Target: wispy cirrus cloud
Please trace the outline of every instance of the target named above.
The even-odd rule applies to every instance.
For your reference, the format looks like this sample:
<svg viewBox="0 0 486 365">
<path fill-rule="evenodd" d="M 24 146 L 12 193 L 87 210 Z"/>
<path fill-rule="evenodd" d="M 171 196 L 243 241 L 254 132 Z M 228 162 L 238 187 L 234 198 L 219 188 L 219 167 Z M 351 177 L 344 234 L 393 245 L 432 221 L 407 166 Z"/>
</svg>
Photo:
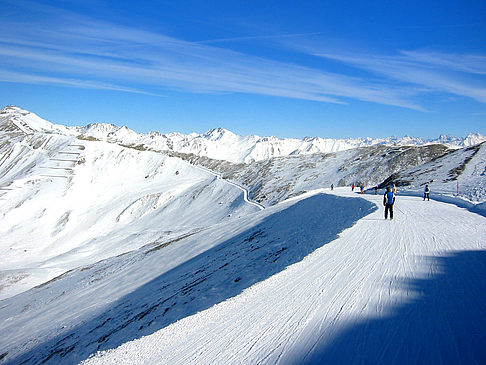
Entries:
<svg viewBox="0 0 486 365">
<path fill-rule="evenodd" d="M 281 34 L 268 35 L 252 36 L 247 36 L 235 37 L 223 38 L 213 39 L 198 41 L 195 43 L 204 44 L 216 43 L 227 42 L 233 42 L 253 40 L 280 40 L 284 39 L 293 38 L 305 37 L 322 34 L 322 32 L 313 32 L 309 33 L 303 33 Z"/>
<path fill-rule="evenodd" d="M 139 94 L 158 96 L 162 96 L 164 95 L 155 94 L 148 92 L 114 84 L 96 81 L 74 79 L 65 77 L 63 78 L 24 73 L 19 73 L 0 69 L 0 82 L 22 83 L 29 84 L 35 84 L 54 85 L 71 87 L 87 89 L 106 90 L 118 91 Z"/>
<path fill-rule="evenodd" d="M 427 92 L 434 92 L 471 98 L 482 103 L 486 103 L 486 91 L 484 74 L 486 76 L 486 56 L 480 55 L 446 53 L 417 50 L 413 51 L 402 51 L 394 55 L 376 55 L 313 51 L 313 55 L 340 62 L 371 72 L 376 75 L 405 84 L 414 85 Z"/>
<path fill-rule="evenodd" d="M 8 20 L 0 25 L 3 36 L 0 42 L 0 80 L 12 82 L 41 83 L 75 87 L 107 89 L 138 93 L 159 94 L 171 90 L 199 93 L 244 93 L 310 100 L 331 103 L 347 103 L 351 99 L 419 110 L 426 110 L 415 100 L 418 90 L 382 80 L 361 78 L 287 62 L 283 62 L 265 57 L 259 57 L 208 44 L 186 41 L 155 32 L 137 29 L 80 16 L 60 9 L 55 9 L 56 20 L 35 22 L 23 24 Z M 357 59 L 333 57 L 344 62 L 350 62 L 363 67 L 375 67 L 376 63 L 363 64 Z M 52 7 L 44 7 L 40 10 L 52 12 Z"/>
<path fill-rule="evenodd" d="M 482 55 L 463 54 L 426 51 L 400 51 L 404 58 L 410 62 L 418 63 L 430 67 L 459 71 L 467 73 L 482 75 L 486 75 L 486 56 Z"/>
</svg>

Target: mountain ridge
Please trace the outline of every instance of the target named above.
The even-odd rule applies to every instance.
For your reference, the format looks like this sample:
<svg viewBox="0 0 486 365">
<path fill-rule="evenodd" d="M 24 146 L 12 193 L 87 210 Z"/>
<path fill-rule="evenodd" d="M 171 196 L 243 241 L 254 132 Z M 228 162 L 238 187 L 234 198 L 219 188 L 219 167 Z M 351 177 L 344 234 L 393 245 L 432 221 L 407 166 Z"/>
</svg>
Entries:
<svg viewBox="0 0 486 365">
<path fill-rule="evenodd" d="M 248 163 L 265 160 L 275 157 L 320 153 L 338 152 L 355 148 L 377 145 L 395 146 L 421 146 L 433 144 L 442 144 L 450 148 L 460 148 L 473 146 L 486 141 L 486 137 L 478 133 L 470 133 L 464 138 L 440 134 L 439 138 L 426 140 L 411 136 L 397 137 L 375 138 L 367 137 L 343 139 L 333 139 L 320 137 L 288 138 L 280 138 L 273 136 L 262 137 L 255 135 L 241 136 L 221 127 L 214 128 L 202 134 L 195 133 L 185 134 L 176 132 L 164 133 L 152 131 L 145 134 L 136 132 L 125 126 L 120 127 L 111 123 L 90 123 L 83 127 L 71 127 L 53 124 L 39 117 L 33 113 L 14 106 L 7 106 L 0 110 L 0 115 L 15 120 L 28 126 L 30 133 L 34 130 L 50 133 L 55 131 L 62 134 L 75 135 L 127 145 L 135 145 L 156 151 L 170 151 L 193 154 L 219 160 L 224 160 L 235 163 Z"/>
</svg>

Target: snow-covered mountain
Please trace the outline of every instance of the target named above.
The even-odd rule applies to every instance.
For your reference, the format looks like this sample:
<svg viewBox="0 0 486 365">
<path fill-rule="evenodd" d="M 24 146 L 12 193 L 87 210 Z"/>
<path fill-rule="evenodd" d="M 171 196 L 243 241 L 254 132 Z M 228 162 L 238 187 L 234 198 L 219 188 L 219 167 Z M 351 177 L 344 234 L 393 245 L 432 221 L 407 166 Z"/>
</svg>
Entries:
<svg viewBox="0 0 486 365">
<path fill-rule="evenodd" d="M 424 140 L 407 136 L 399 138 L 393 137 L 377 139 L 367 138 L 345 139 L 330 139 L 318 137 L 307 137 L 302 139 L 250 136 L 239 136 L 223 128 L 213 129 L 203 134 L 194 133 L 187 135 L 176 133 L 162 134 L 158 132 L 150 132 L 146 134 L 139 134 L 125 126 L 119 127 L 113 124 L 97 123 L 91 123 L 84 127 L 66 127 L 52 124 L 31 113 L 16 107 L 5 107 L 0 114 L 17 121 L 19 125 L 26 124 L 32 129 L 40 131 L 55 131 L 69 135 L 81 134 L 86 138 L 90 138 L 132 146 L 137 146 L 156 151 L 170 151 L 201 156 L 238 163 L 243 162 L 248 163 L 265 160 L 276 157 L 336 152 L 357 148 L 377 145 L 396 146 L 420 146 L 434 144 L 442 144 L 450 148 L 459 148 L 472 146 L 486 141 L 486 137 L 479 134 L 471 134 L 464 138 L 441 135 L 438 139 L 430 140 Z"/>
<path fill-rule="evenodd" d="M 15 294 L 81 265 L 85 265 L 144 246 L 148 243 L 167 241 L 204 228 L 233 215 L 240 215 L 259 209 L 244 202 L 240 189 L 225 183 L 208 172 L 193 167 L 183 160 L 158 153 L 127 148 L 112 143 L 80 140 L 56 126 L 46 127 L 41 121 L 31 117 L 28 124 L 19 126 L 17 119 L 0 119 L 0 193 L 2 222 L 0 234 L 5 245 L 0 269 L 8 273 L 3 276 L 4 280 L 15 285 L 1 285 L 0 298 Z M 208 211 L 208 203 L 211 207 L 211 215 L 204 214 Z M 21 279 L 29 277 L 28 285 Z M 140 232 L 140 223 L 146 227 Z M 137 229 L 131 228 L 136 221 Z"/>
<path fill-rule="evenodd" d="M 316 139 L 294 140 L 237 136 L 220 128 L 201 135 L 162 134 L 154 132 L 142 136 L 124 127 L 106 124 L 70 127 L 55 125 L 19 108 L 7 107 L 0 112 L 0 346 L 0 364 L 74 364 L 84 360 L 96 364 L 130 363 L 211 364 L 244 363 L 280 364 L 293 363 L 440 363 L 444 360 L 467 363 L 486 360 L 485 339 L 476 334 L 486 332 L 486 302 L 485 217 L 470 211 L 486 212 L 486 143 L 460 148 L 456 139 L 455 149 L 442 144 L 403 145 L 380 143 L 330 152 L 295 150 L 307 143 L 317 145 Z M 381 195 L 375 196 L 373 186 L 399 185 L 394 222 L 383 221 Z M 258 146 L 263 149 L 256 155 L 270 157 L 243 164 L 243 160 Z M 421 193 L 426 182 L 432 187 L 432 202 L 413 196 Z M 350 191 L 352 182 L 371 188 L 368 195 Z M 143 140 L 159 141 L 150 146 Z"/>
<path fill-rule="evenodd" d="M 141 146 L 157 151 L 171 151 L 208 157 L 214 159 L 229 161 L 236 163 L 243 162 L 248 163 L 265 160 L 276 157 L 321 153 L 337 152 L 357 148 L 377 145 L 420 146 L 434 144 L 442 144 L 451 148 L 458 148 L 470 146 L 484 142 L 486 138 L 479 134 L 471 134 L 464 138 L 460 138 L 448 136 L 442 136 L 437 139 L 425 141 L 419 138 L 405 137 L 401 138 L 393 137 L 378 139 L 365 138 L 349 139 L 329 139 L 317 137 L 307 137 L 302 139 L 250 136 L 239 136 L 223 128 L 217 128 L 202 134 L 194 134 L 185 135 L 177 133 L 163 134 L 152 132 L 145 135 L 136 133 L 126 127 L 111 129 L 112 125 L 97 124 L 77 130 L 85 135 L 99 139 L 118 143 Z"/>
</svg>

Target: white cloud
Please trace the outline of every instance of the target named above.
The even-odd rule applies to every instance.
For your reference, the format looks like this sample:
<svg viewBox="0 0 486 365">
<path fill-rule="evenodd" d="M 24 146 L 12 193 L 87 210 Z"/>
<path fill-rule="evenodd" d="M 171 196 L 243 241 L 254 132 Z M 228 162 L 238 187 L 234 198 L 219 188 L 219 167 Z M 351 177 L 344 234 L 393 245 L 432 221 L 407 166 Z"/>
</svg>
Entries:
<svg viewBox="0 0 486 365">
<path fill-rule="evenodd" d="M 199 41 L 195 43 L 203 44 L 229 42 L 245 41 L 252 40 L 278 40 L 290 38 L 307 37 L 307 36 L 318 35 L 322 34 L 322 32 L 313 32 L 311 33 L 302 33 L 282 34 L 270 35 L 250 36 L 246 36 L 226 38 L 222 38 Z"/>
<path fill-rule="evenodd" d="M 415 85 L 421 87 L 424 91 L 437 92 L 472 98 L 482 103 L 486 103 L 486 90 L 483 75 L 486 75 L 486 57 L 479 55 L 463 55 L 422 51 L 403 51 L 393 56 L 334 53 L 314 52 L 316 56 L 342 62 L 371 72 L 377 75 L 383 76 L 387 79 Z"/>
<path fill-rule="evenodd" d="M 330 103 L 345 103 L 352 99 L 419 110 L 425 109 L 413 101 L 414 92 L 407 88 L 326 71 L 265 58 L 248 55 L 228 49 L 178 39 L 161 34 L 108 23 L 66 13 L 59 22 L 32 23 L 28 25 L 3 21 L 3 36 L 0 42 L 0 66 L 6 72 L 17 75 L 19 81 L 118 90 L 141 93 L 159 93 L 171 89 L 201 93 L 237 92 L 311 100 Z M 57 10 L 57 16 L 63 13 Z"/>
<path fill-rule="evenodd" d="M 90 80 L 80 80 L 68 78 L 60 78 L 40 75 L 25 73 L 19 73 L 0 69 L 0 82 L 24 83 L 29 84 L 38 84 L 59 85 L 63 86 L 88 89 L 110 90 L 157 96 L 163 96 L 161 95 L 155 94 L 114 84 Z"/>
<path fill-rule="evenodd" d="M 486 75 L 486 56 L 480 55 L 435 52 L 425 51 L 402 51 L 401 53 L 411 62 L 415 62 L 423 64 L 424 66 L 428 66 L 436 68 L 459 71 L 473 74 Z"/>
</svg>

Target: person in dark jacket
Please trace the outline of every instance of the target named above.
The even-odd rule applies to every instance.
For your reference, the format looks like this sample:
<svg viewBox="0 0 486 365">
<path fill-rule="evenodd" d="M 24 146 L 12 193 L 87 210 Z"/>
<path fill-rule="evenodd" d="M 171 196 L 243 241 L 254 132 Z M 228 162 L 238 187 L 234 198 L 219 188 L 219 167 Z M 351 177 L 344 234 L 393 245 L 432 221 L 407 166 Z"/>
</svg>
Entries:
<svg viewBox="0 0 486 365">
<path fill-rule="evenodd" d="M 388 217 L 388 211 L 390 214 L 390 219 L 393 219 L 393 205 L 395 201 L 395 195 L 392 191 L 391 187 L 387 187 L 386 191 L 384 195 L 383 203 L 385 207 L 385 219 L 389 218 Z"/>
<path fill-rule="evenodd" d="M 428 184 L 426 184 L 424 191 L 424 196 L 423 200 L 425 201 L 426 197 L 429 202 L 430 200 L 430 189 Z"/>
</svg>

